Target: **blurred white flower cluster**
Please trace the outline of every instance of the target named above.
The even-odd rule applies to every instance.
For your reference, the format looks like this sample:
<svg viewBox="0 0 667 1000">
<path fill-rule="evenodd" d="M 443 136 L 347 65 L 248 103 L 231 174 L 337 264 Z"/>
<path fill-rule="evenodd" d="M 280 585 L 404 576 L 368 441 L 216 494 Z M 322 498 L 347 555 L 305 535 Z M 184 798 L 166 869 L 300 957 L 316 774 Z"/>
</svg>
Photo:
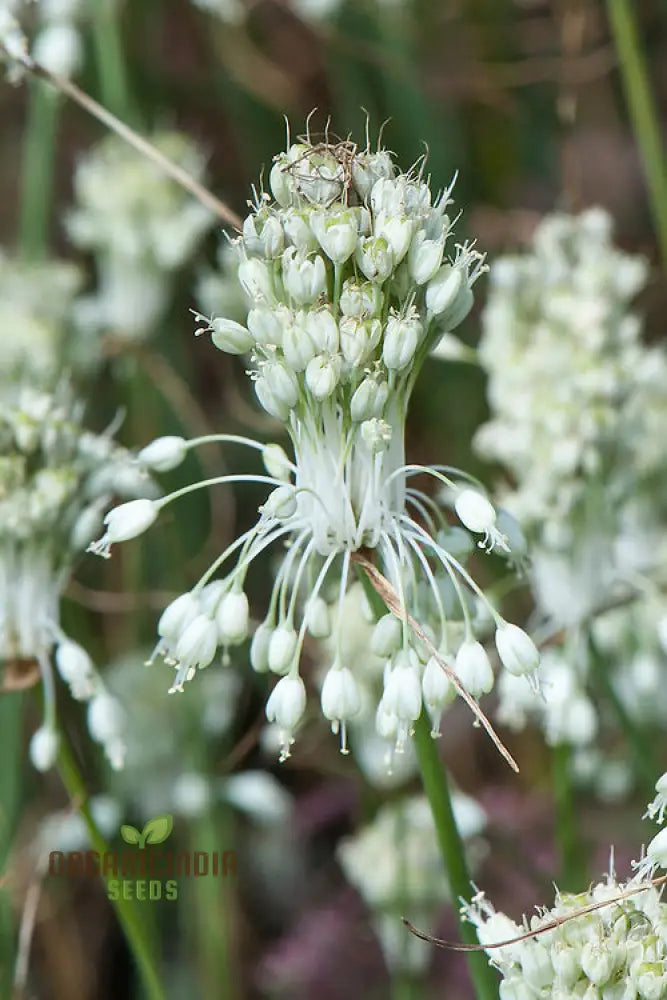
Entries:
<svg viewBox="0 0 667 1000">
<path fill-rule="evenodd" d="M 80 70 L 83 59 L 83 45 L 78 23 L 87 11 L 89 0 L 0 0 L 0 42 L 6 49 L 8 56 L 18 60 L 10 69 L 10 76 L 20 74 L 20 58 L 30 50 L 30 55 L 50 72 L 63 77 L 71 77 Z"/>
<path fill-rule="evenodd" d="M 451 900 L 449 884 L 444 871 L 430 804 L 424 796 L 414 796 L 383 806 L 371 823 L 343 841 L 338 848 L 338 857 L 347 879 L 359 891 L 370 911 L 389 970 L 419 974 L 424 972 L 429 956 L 429 945 L 405 931 L 400 918 L 405 917 L 421 928 L 429 928 L 443 904 Z M 483 831 L 486 824 L 485 813 L 476 801 L 460 793 L 453 793 L 452 804 L 457 826 L 464 841 L 471 841 Z M 479 843 L 467 845 L 472 857 L 476 848 L 483 846 Z"/>
<path fill-rule="evenodd" d="M 65 220 L 72 244 L 94 254 L 97 272 L 97 287 L 94 293 L 83 298 L 77 304 L 78 324 L 88 337 L 105 333 L 121 340 L 140 341 L 150 334 L 163 316 L 171 298 L 170 275 L 186 262 L 215 221 L 213 215 L 173 180 L 165 176 L 151 161 L 144 158 L 115 135 L 110 135 L 79 161 L 74 176 L 75 207 Z M 203 180 L 205 163 L 203 153 L 183 134 L 160 130 L 151 136 L 152 145 L 196 180 Z"/>
<path fill-rule="evenodd" d="M 433 197 L 421 167 L 400 174 L 387 151 L 361 150 L 350 141 L 314 143 L 305 137 L 276 158 L 269 177 L 273 196 L 260 191 L 238 242 L 238 281 L 251 301 L 246 326 L 228 318 L 213 318 L 206 327 L 218 349 L 234 354 L 251 353 L 251 376 L 261 406 L 284 425 L 293 443 L 293 460 L 279 447 L 229 435 L 215 436 L 261 450 L 268 475 L 229 476 L 190 485 L 151 504 L 143 501 L 117 508 L 107 516 L 107 532 L 92 549 L 106 556 L 112 543 L 134 537 L 150 526 L 167 503 L 190 491 L 218 483 L 244 480 L 274 486 L 255 524 L 221 554 L 197 585 L 167 608 L 159 622 L 159 652 L 177 667 L 175 691 L 213 660 L 218 649 L 241 644 L 248 636 L 249 608 L 243 585 L 251 562 L 275 541 L 290 543 L 278 569 L 266 619 L 253 635 L 250 657 L 254 669 L 282 675 L 267 703 L 267 717 L 281 729 L 284 758 L 306 706 L 306 690 L 298 668 L 306 632 L 319 639 L 331 634 L 330 616 L 320 594 L 335 580 L 338 607 L 344 602 L 354 552 L 376 549 L 382 568 L 406 608 L 432 623 L 432 638 L 444 657 L 449 657 L 448 607 L 465 623 L 455 666 L 474 696 L 491 689 L 493 674 L 487 654 L 475 637 L 465 588 L 482 600 L 496 627 L 496 648 L 505 668 L 515 674 L 532 674 L 539 656 L 524 631 L 504 621 L 456 557 L 467 531 L 453 531 L 442 504 L 407 483 L 418 474 L 448 488 L 448 503 L 482 548 L 510 551 L 493 506 L 463 472 L 404 462 L 404 428 L 408 401 L 421 364 L 443 333 L 459 324 L 472 305 L 472 285 L 483 269 L 482 256 L 468 245 L 451 246 L 450 191 Z M 434 658 L 423 667 L 408 624 L 389 615 L 378 626 L 377 653 L 385 660 L 383 690 L 376 714 L 376 730 L 402 750 L 422 709 L 422 677 L 436 728 L 439 712 L 451 699 L 450 683 Z M 346 723 L 362 708 L 357 680 L 340 651 L 344 624 L 338 613 L 330 668 L 321 689 L 322 710 L 346 750 Z M 171 437 L 155 440 L 139 456 L 154 470 L 174 469 L 197 442 Z M 214 573 L 236 552 L 236 564 L 223 579 L 210 582 Z"/>
<path fill-rule="evenodd" d="M 642 718 L 655 717 L 665 654 L 659 647 L 657 625 L 666 609 L 651 575 L 664 559 L 664 464 L 662 432 L 667 415 L 667 355 L 662 347 L 648 347 L 641 341 L 641 324 L 629 305 L 647 279 L 647 263 L 613 247 L 611 218 L 597 207 L 576 216 L 556 214 L 543 220 L 527 253 L 498 260 L 493 266 L 479 355 L 487 374 L 491 419 L 476 434 L 479 453 L 502 464 L 512 480 L 499 490 L 503 501 L 521 521 L 530 545 L 530 579 L 538 611 L 550 633 L 564 629 L 564 641 L 544 655 L 541 676 L 544 698 L 539 699 L 504 675 L 500 685 L 500 719 L 518 729 L 529 717 L 538 718 L 550 743 L 590 744 L 598 733 L 600 719 L 586 689 L 590 673 L 590 641 L 582 624 L 602 606 L 635 591 L 637 600 L 604 615 L 591 628 L 626 710 Z"/>
<path fill-rule="evenodd" d="M 11 375 L 30 377 L 42 383 L 50 380 L 57 375 L 67 348 L 67 329 L 73 300 L 81 284 L 81 274 L 74 264 L 58 260 L 28 261 L 11 257 L 0 250 L 0 368 L 5 378 Z"/>
<path fill-rule="evenodd" d="M 202 10 L 219 18 L 226 24 L 237 25 L 243 24 L 251 12 L 253 4 L 250 0 L 192 0 L 193 4 Z M 343 5 L 343 0 L 286 0 L 286 4 L 298 17 L 307 22 L 317 23 L 337 14 Z M 378 7 L 396 7 L 400 5 L 400 0 L 378 0 Z"/>
<path fill-rule="evenodd" d="M 55 666 L 75 699 L 89 702 L 88 724 L 92 737 L 102 744 L 113 765 L 121 767 L 123 754 L 121 713 L 117 702 L 109 696 L 86 651 L 65 636 L 59 625 L 59 602 L 75 557 L 82 552 L 99 528 L 104 510 L 114 495 L 134 496 L 151 491 L 151 481 L 135 464 L 130 453 L 116 445 L 109 433 L 98 435 L 85 431 L 81 425 L 82 410 L 63 383 L 53 393 L 18 382 L 0 386 L 0 660 L 9 668 L 28 661 L 37 662 L 43 683 L 45 715 L 43 727 L 32 737 L 31 754 L 35 766 L 44 770 L 52 765 L 57 748 L 54 681 L 50 653 L 55 646 Z"/>
</svg>

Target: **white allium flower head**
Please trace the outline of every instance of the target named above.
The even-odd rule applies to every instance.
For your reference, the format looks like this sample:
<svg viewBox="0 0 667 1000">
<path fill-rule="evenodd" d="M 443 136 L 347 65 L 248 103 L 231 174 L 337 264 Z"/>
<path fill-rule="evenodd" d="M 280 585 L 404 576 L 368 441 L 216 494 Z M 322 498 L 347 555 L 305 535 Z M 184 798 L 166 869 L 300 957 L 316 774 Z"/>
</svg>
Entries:
<svg viewBox="0 0 667 1000">
<path fill-rule="evenodd" d="M 422 678 L 429 656 L 414 639 L 408 625 L 392 619 L 379 626 L 375 641 L 392 660 L 382 690 L 371 695 L 355 663 L 344 651 L 346 627 L 343 613 L 355 554 L 369 550 L 410 614 L 425 615 L 424 626 L 438 648 L 446 649 L 463 618 L 470 639 L 473 626 L 464 590 L 473 589 L 479 602 L 489 603 L 460 562 L 467 557 L 456 534 L 444 532 L 446 504 L 412 487 L 411 478 L 422 473 L 453 498 L 468 489 L 465 475 L 405 462 L 404 437 L 408 401 L 420 365 L 443 334 L 457 326 L 472 305 L 472 286 L 485 269 L 482 255 L 470 245 L 453 244 L 450 219 L 451 187 L 434 195 L 427 182 L 422 161 L 405 174 L 394 165 L 391 153 L 346 141 L 314 141 L 308 133 L 275 157 L 269 176 L 270 191 L 254 190 L 251 210 L 234 245 L 238 258 L 238 281 L 249 306 L 245 319 L 213 316 L 204 322 L 219 350 L 247 354 L 258 403 L 284 427 L 293 448 L 289 458 L 279 446 L 234 438 L 263 454 L 266 475 L 233 476 L 262 484 L 268 493 L 255 524 L 223 552 L 191 592 L 198 602 L 220 566 L 225 576 L 200 612 L 218 622 L 217 647 L 243 640 L 249 612 L 243 597 L 242 615 L 223 594 L 241 594 L 249 565 L 274 542 L 285 543 L 266 618 L 250 644 L 252 668 L 284 675 L 269 699 L 270 715 L 284 731 L 283 756 L 287 751 L 306 696 L 298 671 L 307 630 L 323 635 L 331 629 L 327 661 L 334 664 L 321 695 L 324 713 L 334 724 L 355 726 L 357 695 L 365 725 L 376 715 L 378 729 L 402 751 L 422 710 Z M 212 655 L 208 630 L 197 618 L 179 623 L 179 614 L 166 611 L 157 650 L 177 667 L 176 688 L 195 676 L 202 636 L 191 642 L 195 631 L 206 631 L 206 656 Z M 480 493 L 478 504 L 465 515 L 489 548 L 507 544 L 495 524 L 495 511 Z M 114 535 L 138 533 L 140 522 L 111 516 L 104 547 Z M 433 676 L 427 685 L 434 710 L 441 711 L 448 695 Z M 154 503 L 155 511 L 207 482 L 190 484 Z M 478 689 L 489 689 L 490 665 Z M 330 593 L 334 595 L 326 615 L 321 608 Z M 95 171 L 81 183 L 97 184 Z"/>
</svg>

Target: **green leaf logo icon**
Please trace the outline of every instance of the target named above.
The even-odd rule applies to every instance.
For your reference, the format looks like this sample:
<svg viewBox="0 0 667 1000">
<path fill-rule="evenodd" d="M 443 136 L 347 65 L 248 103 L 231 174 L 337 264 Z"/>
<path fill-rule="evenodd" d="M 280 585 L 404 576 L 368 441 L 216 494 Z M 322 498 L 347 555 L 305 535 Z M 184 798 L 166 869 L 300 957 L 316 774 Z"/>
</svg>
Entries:
<svg viewBox="0 0 667 1000">
<path fill-rule="evenodd" d="M 170 834 L 173 828 L 173 817 L 168 814 L 154 818 L 148 821 L 144 827 L 142 833 L 142 838 L 143 844 L 158 844 L 164 842 Z"/>
<path fill-rule="evenodd" d="M 120 829 L 121 836 L 126 843 L 133 845 L 140 844 L 142 838 L 140 831 L 131 825 L 122 825 Z"/>
<path fill-rule="evenodd" d="M 166 814 L 154 818 L 148 821 L 141 832 L 131 825 L 122 825 L 120 830 L 121 836 L 126 843 L 138 846 L 141 850 L 148 844 L 159 844 L 165 841 L 173 830 L 173 815 Z"/>
</svg>

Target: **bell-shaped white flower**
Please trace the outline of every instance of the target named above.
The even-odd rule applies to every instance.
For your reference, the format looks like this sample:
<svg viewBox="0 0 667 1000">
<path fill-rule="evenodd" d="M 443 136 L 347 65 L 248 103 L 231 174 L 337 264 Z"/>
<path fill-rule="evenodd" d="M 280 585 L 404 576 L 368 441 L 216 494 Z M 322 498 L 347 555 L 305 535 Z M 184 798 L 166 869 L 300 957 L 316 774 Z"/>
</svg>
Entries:
<svg viewBox="0 0 667 1000">
<path fill-rule="evenodd" d="M 438 661 L 435 657 L 431 656 L 426 663 L 422 678 L 422 688 L 423 700 L 432 721 L 432 736 L 440 736 L 440 721 L 443 709 L 456 698 L 456 690 Z"/>
<path fill-rule="evenodd" d="M 129 501 L 114 508 L 105 515 L 104 522 L 106 529 L 104 535 L 96 542 L 91 543 L 88 550 L 107 558 L 110 554 L 110 546 L 115 543 L 132 539 L 140 535 L 154 523 L 159 513 L 159 507 L 157 503 L 149 499 L 143 498 Z"/>
<path fill-rule="evenodd" d="M 269 646 L 274 629 L 271 624 L 264 622 L 258 626 L 252 638 L 250 648 L 250 662 L 254 671 L 258 673 L 266 673 L 269 669 Z"/>
<path fill-rule="evenodd" d="M 190 679 L 195 669 L 203 669 L 213 661 L 218 645 L 218 632 L 215 621 L 209 614 L 200 614 L 186 627 L 180 636 L 176 645 L 175 656 L 177 660 L 186 671 L 186 679 Z"/>
<path fill-rule="evenodd" d="M 266 707 L 266 716 L 269 722 L 276 722 L 281 732 L 282 746 L 280 760 L 283 761 L 290 756 L 290 748 L 294 741 L 293 734 L 304 713 L 306 705 L 306 688 L 299 674 L 282 677 L 277 683 L 268 699 Z"/>
<path fill-rule="evenodd" d="M 532 639 L 518 626 L 503 621 L 496 630 L 495 637 L 496 647 L 503 666 L 512 674 L 519 675 L 531 673 L 536 670 L 539 664 L 539 652 Z"/>
<path fill-rule="evenodd" d="M 266 264 L 255 257 L 241 262 L 238 269 L 238 279 L 246 293 L 254 300 L 260 302 L 264 301 L 273 302 L 274 298 L 270 273 Z"/>
<path fill-rule="evenodd" d="M 408 253 L 408 267 L 410 275 L 417 285 L 424 285 L 432 279 L 440 267 L 444 250 L 444 239 L 432 240 L 425 237 L 424 232 L 416 233 Z"/>
<path fill-rule="evenodd" d="M 287 624 L 281 624 L 275 628 L 270 639 L 268 651 L 268 664 L 271 671 L 278 674 L 284 674 L 291 667 L 296 650 L 297 642 L 297 634 L 294 628 Z"/>
<path fill-rule="evenodd" d="M 496 512 L 493 506 L 483 494 L 473 488 L 465 488 L 457 494 L 454 505 L 457 514 L 462 523 L 471 531 L 484 536 L 479 545 L 489 551 L 496 545 L 508 551 L 507 540 L 496 527 Z"/>
<path fill-rule="evenodd" d="M 259 307 L 250 310 L 247 317 L 247 327 L 255 343 L 259 345 L 281 346 L 288 318 L 291 322 L 291 315 L 283 308 L 275 308 L 270 309 Z"/>
<path fill-rule="evenodd" d="M 137 457 L 140 464 L 156 472 L 167 472 L 179 466 L 187 453 L 187 443 L 184 438 L 174 435 L 169 435 L 157 438 L 139 452 Z"/>
<path fill-rule="evenodd" d="M 306 256 L 298 253 L 295 249 L 290 247 L 285 250 L 283 257 L 283 279 L 287 293 L 297 304 L 302 305 L 313 303 L 326 289 L 326 271 L 324 261 L 320 255 Z"/>
<path fill-rule="evenodd" d="M 309 633 L 316 639 L 323 639 L 328 638 L 331 633 L 331 620 L 328 605 L 320 595 L 309 598 L 305 610 L 305 616 Z"/>
<path fill-rule="evenodd" d="M 36 770 L 43 772 L 50 770 L 56 762 L 59 744 L 59 736 L 54 728 L 44 724 L 32 735 L 29 746 L 29 757 Z"/>
<path fill-rule="evenodd" d="M 374 417 L 381 418 L 388 399 L 389 391 L 387 382 L 378 382 L 374 377 L 368 377 L 359 384 L 352 397 L 350 404 L 350 414 L 353 421 L 361 422 Z"/>
<path fill-rule="evenodd" d="M 280 520 L 286 520 L 293 516 L 297 508 L 297 501 L 295 488 L 291 485 L 278 486 L 270 493 L 268 498 L 260 508 L 261 513 L 266 517 L 271 517 Z"/>
<path fill-rule="evenodd" d="M 387 280 L 394 268 L 394 258 L 392 250 L 386 238 L 372 236 L 367 238 L 362 238 L 359 242 L 355 258 L 360 270 L 369 281 L 375 281 L 380 284 Z"/>
<path fill-rule="evenodd" d="M 387 321 L 383 349 L 383 360 L 388 369 L 400 371 L 411 363 L 423 332 L 421 324 L 418 319 L 410 316 L 404 317 L 391 314 Z"/>
<path fill-rule="evenodd" d="M 217 609 L 216 618 L 219 640 L 224 645 L 236 646 L 245 641 L 248 635 L 249 615 L 249 603 L 246 594 L 240 590 L 232 590 L 223 596 Z"/>
<path fill-rule="evenodd" d="M 330 396 L 338 384 L 340 372 L 340 364 L 338 358 L 324 355 L 318 355 L 311 360 L 306 367 L 305 378 L 306 384 L 315 399 L 322 400 Z"/>
<path fill-rule="evenodd" d="M 265 446 L 262 451 L 262 457 L 265 468 L 269 475 L 273 478 L 281 480 L 287 483 L 290 481 L 292 473 L 292 464 L 284 450 L 281 446 L 275 443 L 272 443 Z"/>
<path fill-rule="evenodd" d="M 336 733 L 341 732 L 341 753 L 347 753 L 346 724 L 347 720 L 357 714 L 361 707 L 361 700 L 358 686 L 353 674 L 348 668 L 336 663 L 330 668 L 325 677 L 321 692 L 321 703 L 323 715 L 332 723 L 332 732 Z"/>
<path fill-rule="evenodd" d="M 305 319 L 305 328 L 310 339 L 319 353 L 335 354 L 339 347 L 339 334 L 337 322 L 329 308 L 321 308 L 307 313 Z"/>
<path fill-rule="evenodd" d="M 490 661 L 483 646 L 475 640 L 468 639 L 461 644 L 455 659 L 455 670 L 464 687 L 474 698 L 478 698 L 482 695 L 488 693 L 493 689 L 494 677 Z"/>
<path fill-rule="evenodd" d="M 158 635 L 173 644 L 177 642 L 180 635 L 185 629 L 197 616 L 200 612 L 199 600 L 190 592 L 186 592 L 173 600 L 163 611 L 158 621 L 157 629 Z"/>
<path fill-rule="evenodd" d="M 230 319 L 214 318 L 211 323 L 211 338 L 214 345 L 220 350 L 227 353 L 238 355 L 248 353 L 252 348 L 255 342 L 253 336 L 246 327 Z"/>
<path fill-rule="evenodd" d="M 412 649 L 398 652 L 392 661 L 392 665 L 385 678 L 382 700 L 385 706 L 385 711 L 396 716 L 398 724 L 396 751 L 402 752 L 412 723 L 418 719 L 421 712 L 422 702 L 422 693 L 419 674 L 418 661 Z"/>
<path fill-rule="evenodd" d="M 377 656 L 388 658 L 394 655 L 400 649 L 403 633 L 403 627 L 399 618 L 390 612 L 381 617 L 377 622 L 373 630 L 370 643 L 372 652 Z"/>
<path fill-rule="evenodd" d="M 58 645 L 55 655 L 55 661 L 59 674 L 70 687 L 72 696 L 77 700 L 87 700 L 92 697 L 96 689 L 98 678 L 91 659 L 87 652 L 78 644 L 66 638 Z"/>
</svg>

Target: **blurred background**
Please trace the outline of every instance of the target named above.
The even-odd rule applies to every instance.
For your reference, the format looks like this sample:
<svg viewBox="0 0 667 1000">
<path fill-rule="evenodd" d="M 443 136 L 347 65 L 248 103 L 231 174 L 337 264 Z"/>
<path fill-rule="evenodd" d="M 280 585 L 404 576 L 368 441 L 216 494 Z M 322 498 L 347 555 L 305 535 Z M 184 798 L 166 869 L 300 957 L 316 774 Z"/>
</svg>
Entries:
<svg viewBox="0 0 667 1000">
<path fill-rule="evenodd" d="M 651 275 L 637 305 L 649 343 L 663 338 L 667 294 L 640 155 L 628 112 L 606 5 L 584 0 L 143 0 L 89 3 L 71 15 L 81 46 L 73 76 L 79 85 L 143 134 L 179 133 L 191 151 L 168 139 L 164 147 L 241 217 L 252 187 L 285 144 L 287 117 L 294 137 L 310 125 L 364 143 L 367 117 L 404 170 L 426 150 L 433 190 L 456 180 L 457 238 L 474 239 L 490 259 L 526 245 L 543 214 L 603 205 L 615 219 L 617 244 L 649 258 Z M 344 857 L 350 837 L 420 790 L 412 769 L 385 782 L 353 757 L 343 758 L 320 713 L 310 713 L 290 759 L 280 766 L 263 722 L 267 680 L 249 669 L 247 643 L 232 650 L 232 664 L 212 667 L 181 696 L 168 698 L 169 668 L 142 666 L 154 643 L 156 619 L 169 600 L 185 590 L 223 547 L 253 522 L 261 495 L 252 485 L 184 498 L 147 536 L 118 549 L 109 563 L 83 555 L 75 567 L 61 606 L 63 629 L 86 647 L 127 714 L 126 769 L 114 773 L 89 741 L 82 707 L 58 691 L 59 717 L 111 845 L 121 850 L 120 823 L 139 827 L 156 814 L 174 815 L 173 850 L 236 850 L 237 874 L 224 879 L 182 879 L 177 900 L 142 904 L 169 997 L 232 1000 L 409 996 L 461 1000 L 472 995 L 462 957 L 439 949 L 411 959 L 396 905 L 379 887 L 370 906 Z M 62 259 L 77 265 L 78 305 L 66 314 L 62 362 L 86 403 L 85 425 L 99 433 L 122 411 L 118 441 L 139 448 L 160 434 L 238 433 L 281 442 L 279 425 L 257 406 L 241 360 L 217 351 L 206 336 L 195 340 L 191 309 L 243 318 L 245 303 L 235 288 L 219 220 L 173 219 L 182 254 L 164 268 L 162 285 L 137 283 L 119 321 L 92 229 L 75 214 L 127 212 L 142 239 L 142 219 L 119 191 L 77 173 L 105 138 L 104 128 L 74 105 L 29 81 L 0 88 L 0 241 L 8 257 L 28 246 L 33 259 Z M 19 731 L 0 763 L 2 806 L 2 996 L 46 1000 L 96 1000 L 143 997 L 131 957 L 101 881 L 44 877 L 39 852 L 85 847 L 86 835 L 57 773 L 32 770 L 25 749 L 40 719 L 39 687 L 5 678 L 3 730 L 19 719 Z M 464 819 L 476 881 L 513 918 L 550 899 L 561 870 L 555 835 L 551 752 L 537 729 L 501 733 L 522 769 L 515 777 L 458 702 L 448 713 L 439 750 L 472 813 Z M 406 442 L 410 460 L 458 465 L 492 485 L 498 472 L 472 451 L 473 434 L 488 416 L 484 372 L 474 364 L 432 359 L 425 365 L 412 401 Z M 621 765 L 622 777 L 585 785 L 575 796 L 583 887 L 606 868 L 612 839 L 618 871 L 625 871 L 640 842 L 647 784 Z M 667 94 L 667 3 L 643 0 L 632 6 L 663 127 Z M 202 475 L 261 470 L 260 460 L 211 444 L 159 481 L 165 492 Z M 453 912 L 427 844 L 414 863 L 434 893 L 423 905 L 434 934 L 457 937 Z M 269 563 L 249 577 L 253 613 L 260 621 L 270 592 Z M 461 337 L 476 345 L 488 282 L 482 277 Z M 121 152 L 128 186 L 151 188 L 137 153 Z M 386 841 L 378 831 L 357 864 L 381 872 Z M 530 593 L 519 586 L 507 601 L 516 621 L 527 619 Z M 499 572 L 495 562 L 478 556 L 476 577 L 491 587 Z M 664 737 L 655 723 L 648 736 L 665 766 Z M 615 761 L 626 762 L 625 738 L 618 732 L 611 745 Z M 314 684 L 320 655 L 313 642 L 306 673 Z M 40 10 L 27 10 L 27 30 L 40 32 Z M 406 962 L 398 991 L 392 950 Z M 165 215 L 186 210 L 165 194 Z M 423 825 L 416 807 L 408 807 L 403 820 Z"/>
</svg>

